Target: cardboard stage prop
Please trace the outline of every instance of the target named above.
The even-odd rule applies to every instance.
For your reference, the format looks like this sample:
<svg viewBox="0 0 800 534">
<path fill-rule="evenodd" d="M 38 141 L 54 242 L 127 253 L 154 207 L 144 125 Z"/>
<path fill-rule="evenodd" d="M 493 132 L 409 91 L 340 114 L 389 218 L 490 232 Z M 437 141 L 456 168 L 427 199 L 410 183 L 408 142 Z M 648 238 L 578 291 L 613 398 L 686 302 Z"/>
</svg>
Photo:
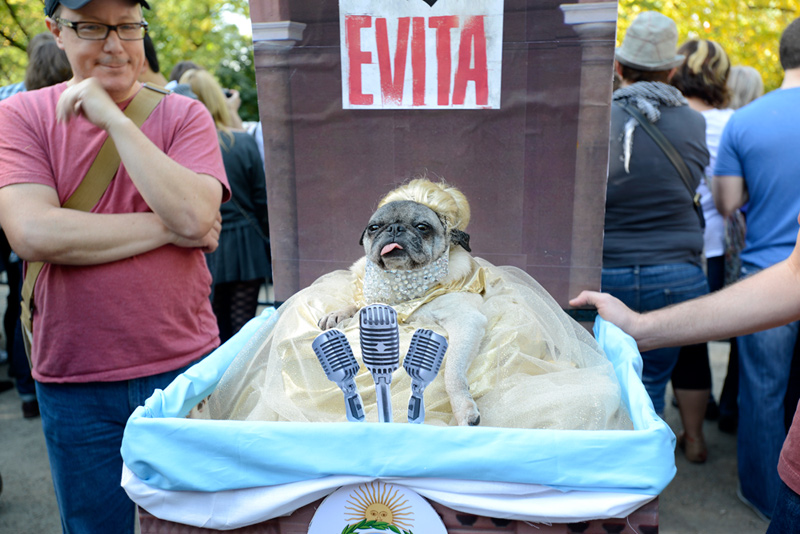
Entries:
<svg viewBox="0 0 800 534">
<path fill-rule="evenodd" d="M 348 268 L 361 253 L 356 236 L 345 231 L 338 221 L 367 221 L 378 198 L 401 180 L 420 174 L 442 177 L 463 191 L 473 206 L 472 240 L 475 254 L 497 265 L 513 265 L 532 275 L 562 307 L 581 290 L 600 286 L 603 208 L 608 158 L 608 132 L 617 3 L 507 0 L 399 0 L 395 2 L 361 2 L 357 0 L 251 0 L 256 70 L 265 153 L 276 299 L 284 301 L 325 273 Z M 652 519 L 653 500 L 675 475 L 673 432 L 655 413 L 640 380 L 641 358 L 632 339 L 599 318 L 593 330 L 617 377 L 634 430 L 543 430 L 370 423 L 305 423 L 184 419 L 190 409 L 212 392 L 237 356 L 244 359 L 262 345 L 283 312 L 270 309 L 203 361 L 151 397 L 129 420 L 123 443 L 123 484 L 130 497 L 148 512 L 144 515 L 205 529 L 264 528 L 263 532 L 305 532 L 316 503 L 343 485 L 379 482 L 411 489 L 426 498 L 445 518 L 450 532 L 459 514 L 476 525 L 508 521 L 581 524 L 596 518 L 625 518 L 637 510 Z M 622 532 L 627 520 L 618 520 L 611 531 Z"/>
<path fill-rule="evenodd" d="M 214 389 L 229 365 L 241 351 L 254 351 L 278 319 L 279 312 L 269 309 L 206 359 L 176 379 L 165 391 L 157 391 L 129 420 L 123 441 L 123 485 L 132 499 L 155 517 L 205 528 L 226 529 L 254 524 L 289 513 L 329 494 L 342 485 L 381 480 L 408 487 L 428 499 L 458 511 L 483 516 L 539 522 L 563 523 L 626 516 L 658 495 L 674 476 L 675 436 L 663 420 L 657 416 L 639 378 L 641 358 L 632 339 L 610 323 L 598 318 L 594 331 L 617 374 L 635 430 L 611 431 L 536 430 L 472 427 L 440 427 L 402 423 L 291 423 L 191 420 L 184 416 Z"/>
</svg>

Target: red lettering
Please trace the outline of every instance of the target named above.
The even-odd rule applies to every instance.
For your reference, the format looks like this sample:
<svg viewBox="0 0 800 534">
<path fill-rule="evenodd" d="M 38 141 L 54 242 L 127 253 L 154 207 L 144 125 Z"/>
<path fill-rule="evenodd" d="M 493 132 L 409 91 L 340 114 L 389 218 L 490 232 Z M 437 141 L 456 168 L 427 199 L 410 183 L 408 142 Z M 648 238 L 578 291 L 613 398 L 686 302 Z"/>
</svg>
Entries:
<svg viewBox="0 0 800 534">
<path fill-rule="evenodd" d="M 372 63 L 372 57 L 370 52 L 361 50 L 361 29 L 371 27 L 372 21 L 371 17 L 367 16 L 352 16 L 348 15 L 345 19 L 346 35 L 346 45 L 348 53 L 349 71 L 348 77 L 349 91 L 349 98 L 350 104 L 357 105 L 371 105 L 373 102 L 373 95 L 369 94 L 363 94 L 362 81 L 362 65 Z"/>
<path fill-rule="evenodd" d="M 475 16 L 467 19 L 461 34 L 458 57 L 458 64 L 455 76 L 453 94 L 453 105 L 464 105 L 467 82 L 472 80 L 475 84 L 476 98 L 476 105 L 485 106 L 488 102 L 488 68 L 485 30 L 483 16 Z M 472 62 L 474 57 L 474 67 Z"/>
<path fill-rule="evenodd" d="M 387 26 L 386 18 L 376 18 L 376 41 L 383 102 L 400 105 L 402 101 L 406 67 L 406 61 L 408 49 L 410 17 L 403 17 L 398 19 L 398 30 L 394 62 L 394 77 L 392 73 L 390 57 Z"/>
<path fill-rule="evenodd" d="M 436 28 L 437 81 L 438 105 L 443 106 L 449 105 L 449 96 L 451 72 L 451 43 L 450 30 L 458 26 L 458 17 L 454 15 L 447 16 L 431 17 L 429 21 L 429 28 Z"/>
<path fill-rule="evenodd" d="M 426 63 L 425 48 L 426 44 L 424 18 L 422 17 L 413 17 L 412 50 L 411 56 L 413 81 L 412 82 L 413 106 L 424 106 L 425 102 L 426 74 Z"/>
</svg>

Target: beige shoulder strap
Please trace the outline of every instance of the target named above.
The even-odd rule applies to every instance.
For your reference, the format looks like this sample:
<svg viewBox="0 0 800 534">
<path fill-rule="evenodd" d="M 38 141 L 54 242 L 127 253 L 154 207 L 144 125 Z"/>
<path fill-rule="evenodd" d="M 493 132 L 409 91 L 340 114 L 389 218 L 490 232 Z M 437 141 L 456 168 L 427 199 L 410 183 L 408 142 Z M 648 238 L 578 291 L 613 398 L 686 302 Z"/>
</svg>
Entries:
<svg viewBox="0 0 800 534">
<path fill-rule="evenodd" d="M 86 175 L 73 194 L 64 202 L 63 207 L 83 211 L 90 211 L 100 199 L 115 175 L 120 165 L 120 158 L 113 141 L 109 135 L 102 146 Z M 149 84 L 145 84 L 126 108 L 124 112 L 139 128 L 162 99 L 169 91 Z M 21 294 L 21 318 L 23 325 L 32 332 L 33 293 L 36 280 L 44 265 L 44 262 L 28 262 Z"/>
</svg>

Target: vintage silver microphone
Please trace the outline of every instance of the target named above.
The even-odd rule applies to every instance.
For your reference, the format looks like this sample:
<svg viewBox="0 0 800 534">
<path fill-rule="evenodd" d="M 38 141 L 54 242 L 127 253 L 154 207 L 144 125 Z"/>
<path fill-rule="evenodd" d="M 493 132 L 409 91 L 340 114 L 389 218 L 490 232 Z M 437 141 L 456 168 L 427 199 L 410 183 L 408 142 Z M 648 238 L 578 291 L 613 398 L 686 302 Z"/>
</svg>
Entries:
<svg viewBox="0 0 800 534">
<path fill-rule="evenodd" d="M 365 366 L 371 373 L 376 386 L 376 392 L 379 422 L 392 422 L 392 412 L 390 390 L 392 374 L 399 366 L 399 331 L 396 311 L 390 306 L 383 304 L 372 304 L 360 310 L 360 339 L 362 358 Z"/>
<path fill-rule="evenodd" d="M 422 423 L 425 417 L 423 395 L 424 389 L 436 378 L 442 363 L 448 344 L 446 338 L 430 330 L 419 329 L 413 334 L 408 353 L 404 357 L 403 367 L 412 379 L 411 395 L 408 408 L 408 419 L 410 423 Z"/>
<path fill-rule="evenodd" d="M 359 365 L 344 334 L 340 330 L 331 329 L 317 336 L 313 342 L 312 347 L 328 379 L 336 383 L 344 394 L 346 414 L 348 420 L 352 422 L 361 422 L 365 419 L 362 400 L 355 384 L 354 378 L 359 369 Z"/>
</svg>

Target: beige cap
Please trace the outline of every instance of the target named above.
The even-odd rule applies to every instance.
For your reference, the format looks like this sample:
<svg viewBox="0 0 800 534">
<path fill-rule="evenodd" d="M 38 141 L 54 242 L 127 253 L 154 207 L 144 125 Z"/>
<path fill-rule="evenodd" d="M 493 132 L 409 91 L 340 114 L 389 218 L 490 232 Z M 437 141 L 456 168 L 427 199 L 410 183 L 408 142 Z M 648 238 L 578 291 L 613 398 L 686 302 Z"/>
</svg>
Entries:
<svg viewBox="0 0 800 534">
<path fill-rule="evenodd" d="M 683 55 L 677 54 L 677 44 L 678 38 L 677 27 L 674 21 L 670 18 L 657 12 L 647 11 L 637 16 L 628 29 L 622 44 L 616 51 L 616 60 L 628 67 L 646 71 L 655 71 L 668 70 L 681 64 L 684 59 Z"/>
</svg>

